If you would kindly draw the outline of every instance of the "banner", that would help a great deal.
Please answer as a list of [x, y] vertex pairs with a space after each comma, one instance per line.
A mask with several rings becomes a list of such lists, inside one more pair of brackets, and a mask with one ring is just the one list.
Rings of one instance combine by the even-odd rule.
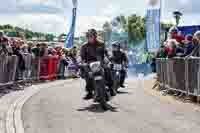
[[72, 21], [70, 29], [68, 35], [67, 33], [67, 38], [65, 43], [65, 47], [68, 48], [72, 48], [73, 46], [74, 37], [75, 29], [76, 20], [76, 16], [77, 12], [76, 14], [77, 6], [77, 0], [72, 0], [73, 5], [72, 14]]
[[160, 0], [148, 0], [148, 7], [146, 13], [145, 25], [146, 29], [146, 51], [149, 52], [153, 52], [157, 51], [160, 45], [160, 17], [161, 13], [160, 4], [161, 6]]

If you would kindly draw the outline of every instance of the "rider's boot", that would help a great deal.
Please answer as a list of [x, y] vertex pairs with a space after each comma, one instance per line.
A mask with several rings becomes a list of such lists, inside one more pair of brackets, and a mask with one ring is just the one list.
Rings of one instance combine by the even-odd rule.
[[92, 92], [88, 92], [84, 98], [82, 99], [87, 100], [89, 100], [93, 98], [93, 93]]
[[113, 88], [109, 89], [110, 91], [110, 95], [112, 96], [116, 96], [117, 93], [116, 93], [115, 89], [111, 89]]

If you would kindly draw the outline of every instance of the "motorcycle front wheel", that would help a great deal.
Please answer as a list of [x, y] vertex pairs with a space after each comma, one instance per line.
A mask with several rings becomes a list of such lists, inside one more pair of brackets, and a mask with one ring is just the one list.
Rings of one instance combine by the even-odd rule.
[[107, 110], [106, 94], [106, 92], [105, 84], [104, 80], [96, 80], [95, 83], [95, 87], [96, 85], [95, 89], [98, 101], [98, 102], [103, 110]]

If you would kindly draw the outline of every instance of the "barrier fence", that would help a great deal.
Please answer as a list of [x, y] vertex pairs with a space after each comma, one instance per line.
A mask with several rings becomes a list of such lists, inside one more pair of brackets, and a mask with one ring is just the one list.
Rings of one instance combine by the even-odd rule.
[[58, 57], [54, 56], [36, 57], [34, 57], [30, 54], [23, 54], [24, 63], [24, 67], [21, 66], [23, 66], [22, 63], [23, 63], [20, 59], [19, 61], [19, 57], [14, 55], [12, 56], [0, 56], [0, 86], [8, 85], [16, 83], [21, 81], [22, 82], [29, 81], [48, 80], [54, 80], [58, 78], [61, 74], [63, 78], [66, 74], [67, 76], [67, 72], [65, 68], [65, 64], [64, 64], [62, 59]]
[[182, 58], [162, 59], [157, 59], [156, 62], [156, 66], [158, 81], [159, 83], [169, 89], [175, 90], [181, 92], [191, 95], [198, 96], [200, 96], [200, 58], [198, 57], [194, 57], [196, 58], [190, 58], [186, 59]]

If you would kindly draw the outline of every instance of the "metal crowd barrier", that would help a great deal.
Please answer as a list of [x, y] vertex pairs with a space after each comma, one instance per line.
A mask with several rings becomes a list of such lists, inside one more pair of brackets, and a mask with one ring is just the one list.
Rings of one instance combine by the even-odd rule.
[[182, 58], [162, 59], [157, 59], [156, 62], [156, 66], [158, 81], [159, 83], [169, 89], [175, 90], [181, 92], [192, 95], [196, 96], [200, 96], [200, 58], [196, 57], [198, 58], [190, 58], [186, 59]]
[[[23, 70], [19, 69], [19, 63], [20, 61], [18, 57], [16, 56], [0, 56], [0, 86], [11, 85], [19, 82], [19, 78], [21, 82], [29, 81], [48, 80], [53, 80], [57, 79], [60, 74], [63, 75], [60, 71], [58, 71], [60, 66], [65, 67], [59, 64], [63, 64], [59, 62], [62, 60], [59, 57], [53, 56], [38, 57], [34, 57], [30, 54], [23, 54], [23, 57], [25, 65], [25, 70]], [[62, 71], [63, 73], [66, 71]], [[19, 75], [20, 77], [20, 78], [18, 77]]]
[[17, 68], [18, 60], [17, 56], [0, 56], [0, 85], [11, 84], [15, 81], [16, 70]]

